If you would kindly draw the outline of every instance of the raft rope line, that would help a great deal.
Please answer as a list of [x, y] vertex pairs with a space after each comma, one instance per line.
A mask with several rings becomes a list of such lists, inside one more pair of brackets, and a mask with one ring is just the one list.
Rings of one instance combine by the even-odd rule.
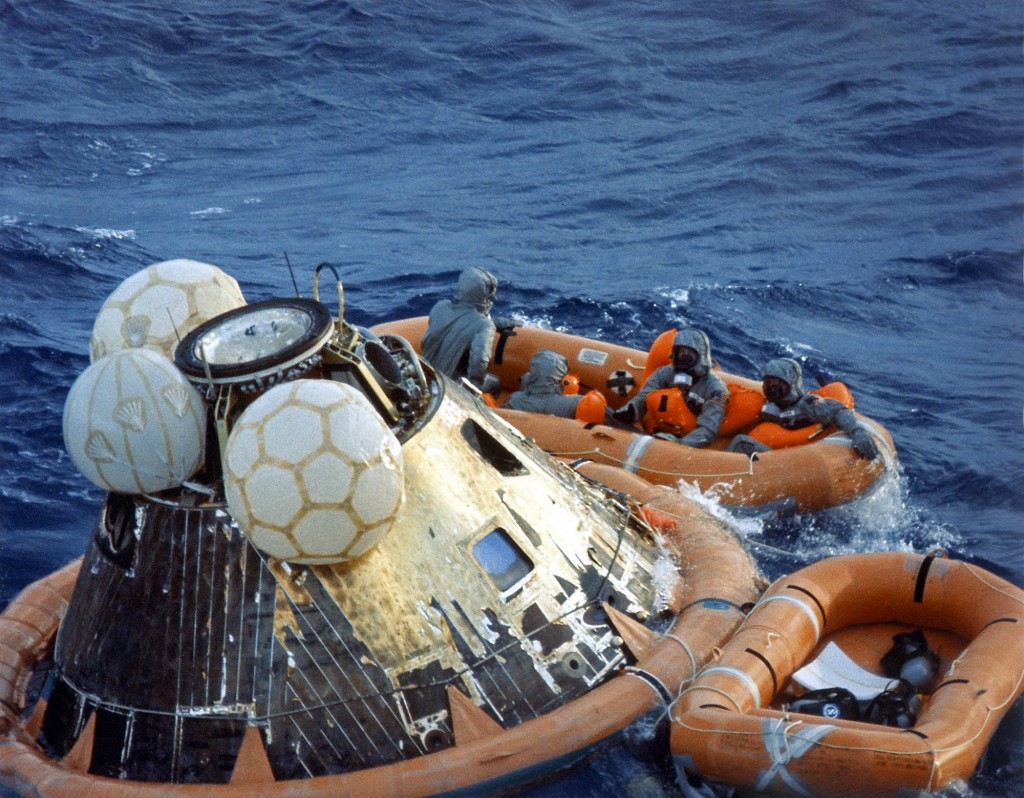
[[798, 760], [809, 750], [813, 743], [835, 731], [837, 727], [825, 724], [800, 728], [798, 723], [788, 723], [789, 719], [785, 716], [777, 721], [765, 719], [762, 725], [762, 737], [765, 748], [771, 760], [770, 766], [762, 770], [758, 775], [753, 785], [755, 790], [768, 791], [777, 777], [791, 791], [805, 798], [814, 798], [803, 779], [789, 772], [788, 767], [793, 760]]
[[[763, 739], [764, 735], [763, 729], [747, 731], [698, 727], [687, 723], [681, 718], [674, 716], [671, 721], [688, 730], [700, 734], [719, 734], [727, 736], [758, 737]], [[811, 741], [809, 748], [813, 746], [839, 751], [862, 751], [899, 756], [907, 756], [907, 752], [875, 746], [839, 745], [818, 739]], [[935, 778], [937, 766], [937, 754], [954, 750], [970, 743], [980, 735], [980, 730], [975, 737], [968, 741], [946, 749], [927, 748], [915, 753], [931, 755], [930, 770], [926, 790], [930, 792]], [[801, 720], [796, 720], [786, 727], [786, 733], [800, 726], [819, 727], [822, 724], [809, 724]], [[784, 715], [779, 719], [780, 723], [785, 722], [790, 716]], [[719, 692], [725, 692], [709, 688], [699, 688]], [[771, 752], [766, 750], [770, 757]]]
[[[794, 556], [793, 552], [788, 550], [773, 546], [769, 544], [757, 541], [745, 536], [741, 538], [743, 543], [765, 550], [790, 557]], [[668, 510], [659, 508], [658, 512], [677, 520], [682, 520], [683, 516]], [[646, 525], [650, 528], [650, 524]], [[648, 522], [644, 521], [645, 525]]]
[[[665, 706], [658, 720], [659, 723], [665, 717], [670, 715], [673, 708], [688, 686], [692, 684], [700, 669], [696, 658], [688, 644], [678, 636], [669, 632], [662, 635], [662, 639], [675, 642], [685, 651], [690, 663], [690, 676], [681, 683], [675, 695], [656, 677], [641, 669], [628, 665], [625, 671], [631, 675], [642, 675], [646, 681], [655, 680], [660, 687], [656, 691]], [[680, 617], [691, 607], [703, 605], [707, 601], [719, 601], [727, 604], [743, 614], [743, 609], [738, 605], [725, 599], [707, 598], [702, 598], [693, 601], [681, 609], [676, 617]]]
[[973, 578], [982, 583], [985, 587], [1010, 599], [1018, 603], [1024, 604], [1017, 596], [1002, 588], [986, 580], [983, 575], [984, 572], [968, 563], [964, 563], [958, 560], [952, 562], [960, 562], [967, 567], [967, 571]]
[[750, 614], [752, 617], [754, 610], [770, 603], [779, 601], [793, 604], [799, 608], [810, 620], [814, 630], [815, 638], [815, 645], [820, 641], [821, 633], [821, 625], [813, 609], [800, 599], [794, 596], [783, 594], [778, 594], [760, 600]]
[[626, 675], [639, 679], [652, 689], [656, 696], [665, 708], [666, 713], [673, 703], [673, 695], [671, 690], [665, 685], [663, 681], [653, 674], [646, 670], [635, 666], [626, 666], [623, 670]]
[[[585, 459], [592, 455], [600, 455], [608, 460], [616, 463], [631, 473], [637, 473], [640, 468], [635, 458], [621, 458], [605, 452], [599, 447], [587, 450], [569, 451], [546, 450], [551, 456], [578, 459]], [[714, 472], [695, 473], [661, 470], [644, 465], [643, 470], [648, 473], [678, 478], [716, 478], [750, 476], [754, 476], [753, 460], [748, 458], [748, 468], [744, 471], [713, 473]], [[652, 443], [654, 438], [649, 438]]]
[[[929, 778], [929, 786], [931, 785], [937, 763], [937, 754], [954, 752], [971, 744], [980, 737], [989, 724], [992, 713], [1006, 706], [1012, 699], [1008, 697], [998, 704], [986, 707], [986, 717], [971, 737], [956, 744], [944, 747], [927, 746], [916, 753], [930, 754], [932, 758], [932, 774]], [[829, 742], [817, 741], [815, 745], [833, 750], [852, 751], [866, 751], [901, 756], [907, 756], [907, 752], [877, 746], [841, 745]], [[672, 721], [689, 730], [702, 734], [718, 734], [748, 736], [761, 736], [761, 731], [744, 731], [697, 727], [686, 722], [683, 718], [674, 716]], [[736, 703], [723, 689], [703, 686], [697, 686], [692, 688], [721, 694], [729, 699], [735, 707]], [[1011, 698], [1024, 679], [1024, 672], [1022, 672], [1010, 694]], [[814, 725], [797, 719], [789, 729], [799, 724]], [[788, 719], [788, 714], [783, 713], [782, 720]], [[691, 690], [685, 690], [680, 696]]]
[[663, 636], [665, 639], [673, 641], [679, 645], [684, 651], [688, 657], [690, 662], [690, 670], [691, 674], [690, 678], [686, 680], [686, 683], [690, 682], [697, 674], [699, 669], [697, 664], [697, 660], [689, 645], [682, 639], [676, 635], [669, 632]]
[[[588, 450], [570, 451], [547, 450], [552, 456], [580, 459], [593, 455], [600, 455], [608, 460], [616, 463], [631, 473], [638, 473], [640, 467], [639, 460], [650, 445], [657, 439], [653, 436], [643, 435], [629, 445], [625, 459], [618, 457], [602, 450], [599, 446]], [[643, 470], [648, 473], [677, 478], [718, 478], [754, 476], [754, 466], [755, 458], [752, 456], [747, 459], [748, 468], [744, 471], [724, 472], [709, 472], [697, 473], [663, 470], [644, 465]], [[894, 463], [894, 454], [885, 440], [876, 429], [866, 429], [876, 440], [882, 444], [883, 458], [886, 470], [890, 470]], [[852, 448], [852, 442], [840, 435], [834, 433], [818, 441], [833, 443]]]

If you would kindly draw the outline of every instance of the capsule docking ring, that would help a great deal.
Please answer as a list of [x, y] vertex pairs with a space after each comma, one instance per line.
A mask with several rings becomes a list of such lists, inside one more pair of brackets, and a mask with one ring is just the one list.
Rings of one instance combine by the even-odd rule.
[[205, 322], [187, 335], [178, 346], [175, 353], [175, 365], [195, 384], [238, 385], [242, 391], [258, 390], [284, 380], [300, 376], [316, 364], [315, 358], [334, 332], [333, 320], [326, 306], [315, 300], [296, 297], [270, 299], [241, 307]]

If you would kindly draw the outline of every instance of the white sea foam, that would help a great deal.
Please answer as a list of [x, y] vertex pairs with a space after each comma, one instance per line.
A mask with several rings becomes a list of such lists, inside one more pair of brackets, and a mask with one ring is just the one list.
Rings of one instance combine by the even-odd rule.
[[136, 231], [132, 229], [122, 230], [117, 230], [105, 228], [97, 228], [75, 227], [74, 229], [78, 232], [84, 233], [99, 239], [122, 240], [136, 240], [137, 236]]
[[695, 483], [691, 483], [681, 480], [676, 487], [683, 496], [701, 506], [713, 517], [722, 522], [736, 534], [743, 538], [749, 538], [762, 532], [765, 521], [764, 516], [754, 515], [739, 515], [721, 504], [720, 495], [729, 485], [723, 484], [714, 486], [706, 492], [702, 492]]
[[222, 207], [214, 206], [190, 212], [190, 216], [198, 218], [205, 218], [229, 213], [227, 209]]

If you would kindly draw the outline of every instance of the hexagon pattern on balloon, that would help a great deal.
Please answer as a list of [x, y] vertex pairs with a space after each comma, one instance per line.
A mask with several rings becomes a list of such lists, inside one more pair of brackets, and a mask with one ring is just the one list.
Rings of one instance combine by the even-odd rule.
[[225, 491], [229, 510], [255, 547], [271, 556], [297, 563], [322, 564], [345, 562], [367, 552], [393, 527], [404, 500], [403, 459], [400, 443], [364, 395], [348, 384], [310, 379], [277, 385], [244, 410], [231, 432], [225, 452]]
[[94, 361], [105, 355], [124, 349], [145, 348], [160, 352], [173, 361], [177, 342], [205, 321], [246, 304], [237, 281], [216, 266], [188, 259], [174, 259], [154, 264], [128, 277], [108, 296], [95, 320], [90, 341], [90, 360]]

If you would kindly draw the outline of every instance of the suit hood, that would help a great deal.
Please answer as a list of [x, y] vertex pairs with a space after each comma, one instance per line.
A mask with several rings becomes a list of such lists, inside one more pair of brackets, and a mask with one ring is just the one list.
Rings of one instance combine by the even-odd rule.
[[461, 273], [458, 280], [456, 290], [456, 302], [460, 304], [469, 305], [482, 313], [489, 313], [495, 299], [497, 288], [497, 279], [490, 272], [478, 267], [469, 267]]
[[693, 376], [698, 377], [704, 376], [710, 372], [712, 365], [709, 340], [707, 336], [703, 331], [693, 328], [683, 328], [677, 332], [673, 340], [673, 347], [681, 346], [691, 348], [698, 353], [698, 363], [690, 372]]
[[793, 404], [800, 399], [804, 392], [802, 381], [802, 369], [798, 362], [789, 358], [778, 358], [770, 361], [764, 366], [763, 377], [774, 377], [785, 381], [790, 387], [789, 393], [779, 404], [783, 407]]
[[522, 377], [521, 387], [524, 392], [530, 394], [561, 394], [563, 381], [568, 372], [568, 365], [565, 357], [551, 350], [542, 350], [533, 355], [528, 373]]

